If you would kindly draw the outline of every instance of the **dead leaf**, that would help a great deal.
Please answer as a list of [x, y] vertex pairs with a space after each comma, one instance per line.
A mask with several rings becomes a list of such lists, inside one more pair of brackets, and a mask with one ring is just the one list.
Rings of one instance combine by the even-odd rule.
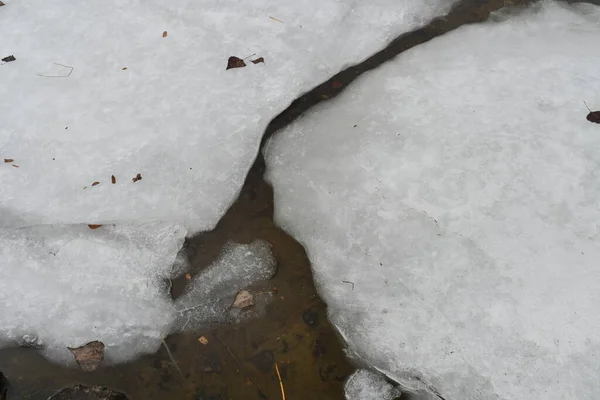
[[186, 273], [185, 276], [186, 280], [191, 280], [191, 278], [192, 278], [190, 273]]
[[136, 181], [142, 180], [142, 177], [140, 173], [138, 173], [132, 180], [134, 182], [138, 182]]
[[2, 58], [2, 61], [5, 62], [11, 62], [16, 60], [17, 59], [13, 56], [15, 55], [12, 55]]
[[88, 224], [88, 226], [89, 228], [94, 230], [95, 229], [99, 229], [97, 228], [104, 226], [100, 224]]
[[245, 67], [246, 65], [244, 61], [244, 60], [234, 56], [230, 56], [232, 57], [229, 57], [227, 65], [226, 70], [230, 69], [237, 68]]
[[166, 32], [165, 30], [162, 34], [162, 36], [163, 38], [168, 36], [167, 30]]
[[116, 184], [116, 177], [113, 175], [111, 175], [111, 180], [112, 184]]
[[206, 345], [208, 344], [208, 340], [205, 336], [201, 336], [203, 337], [198, 338], [198, 340], [201, 344]]
[[100, 184], [100, 182], [98, 181], [94, 181], [96, 182], [93, 182], [91, 186], [95, 186]]
[[19, 168], [19, 166], [15, 164], [11, 164], [12, 167]]
[[0, 2], [0, 7], [5, 5], [6, 4], [1, 1]]
[[248, 291], [244, 290], [241, 290], [236, 296], [233, 304], [232, 307], [242, 309], [253, 306], [254, 305], [253, 298], [252, 294]]
[[104, 350], [105, 346], [102, 342], [98, 341], [92, 341], [80, 347], [74, 348], [67, 347], [74, 356], [76, 361], [83, 371], [94, 371], [104, 359]]
[[262, 57], [259, 58], [255, 60], [250, 61], [255, 64], [262, 63], [264, 63], [264, 58]]
[[600, 111], [589, 111], [591, 112], [587, 115], [586, 119], [591, 122], [600, 124]]
[[9, 159], [5, 158], [4, 161], [6, 163], [10, 163], [14, 162], [14, 159]]
[[331, 87], [335, 89], [338, 89], [343, 87], [344, 85], [340, 82], [336, 80], [333, 80], [331, 84]]

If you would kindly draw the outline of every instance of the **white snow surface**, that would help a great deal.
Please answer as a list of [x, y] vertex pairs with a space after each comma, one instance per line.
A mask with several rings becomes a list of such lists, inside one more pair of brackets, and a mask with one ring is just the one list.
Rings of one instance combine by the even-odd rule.
[[401, 395], [400, 391], [388, 382], [383, 375], [372, 371], [361, 369], [352, 374], [345, 383], [344, 387], [346, 400], [393, 400]]
[[311, 112], [272, 139], [267, 156], [269, 177], [275, 189], [276, 220], [306, 246], [322, 294], [328, 303], [330, 316], [355, 355], [411, 389], [430, 388], [449, 400], [600, 399], [600, 222], [600, 127], [587, 121], [584, 99], [592, 109], [600, 109], [600, 7], [587, 4], [572, 6], [546, 1], [522, 13], [483, 24], [466, 26], [411, 50], [354, 83], [340, 97]]
[[[343, 0], [167, 1], [107, 0], [73, 1], [7, 0], [0, 10], [0, 57], [15, 55], [16, 61], [0, 64], [0, 162], [0, 178], [0, 243], [3, 258], [0, 262], [0, 327], [0, 342], [11, 342], [24, 333], [37, 332], [51, 350], [90, 340], [105, 340], [108, 355], [120, 360], [156, 348], [158, 336], [166, 333], [174, 317], [158, 283], [171, 269], [185, 234], [213, 228], [239, 191], [268, 122], [297, 97], [341, 69], [372, 54], [396, 36], [448, 11], [454, 0], [385, 0], [349, 2]], [[246, 68], [225, 70], [229, 56], [246, 58]], [[65, 352], [46, 351], [48, 355], [62, 361]], [[85, 224], [105, 224], [101, 229], [90, 231]], [[249, 61], [262, 56], [266, 62], [255, 65]], [[131, 182], [139, 172], [143, 180]]]
[[[195, 231], [211, 229], [233, 201], [256, 154], [261, 135], [271, 119], [288, 106], [291, 101], [346, 66], [369, 56], [397, 35], [418, 26], [449, 9], [453, 0], [403, 1], [387, 0], [348, 2], [344, 0], [257, 0], [252, 2], [200, 0], [143, 1], [129, 0], [54, 1], [21, 0], [9, 2], [0, 12], [0, 54], [15, 55], [16, 61], [0, 65], [0, 156], [13, 160], [19, 169], [6, 164], [0, 170], [0, 206], [12, 214], [0, 220], [0, 226], [11, 227], [44, 224], [151, 222], [162, 220], [179, 223]], [[246, 57], [247, 68], [225, 70], [229, 56]], [[263, 56], [265, 63], [254, 64], [249, 61]], [[131, 181], [140, 172], [142, 181]], [[113, 174], [118, 183], [109, 183]]]

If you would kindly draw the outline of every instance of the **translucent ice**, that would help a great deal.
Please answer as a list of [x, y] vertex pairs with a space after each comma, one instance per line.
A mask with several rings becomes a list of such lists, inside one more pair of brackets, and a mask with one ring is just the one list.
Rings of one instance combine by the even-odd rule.
[[400, 397], [401, 392], [388, 382], [383, 375], [367, 370], [359, 370], [349, 377], [345, 385], [345, 392], [346, 400], [393, 400]]
[[600, 334], [600, 224], [600, 133], [598, 126], [587, 121], [584, 100], [594, 109], [600, 108], [600, 7], [584, 4], [575, 7], [543, 1], [526, 12], [479, 25], [466, 26], [405, 53], [392, 62], [360, 79], [335, 101], [322, 106], [277, 135], [269, 146], [268, 169], [275, 191], [277, 220], [305, 244], [333, 321], [347, 341], [352, 352], [411, 389], [428, 388], [451, 400], [511, 399], [588, 400], [600, 398]]

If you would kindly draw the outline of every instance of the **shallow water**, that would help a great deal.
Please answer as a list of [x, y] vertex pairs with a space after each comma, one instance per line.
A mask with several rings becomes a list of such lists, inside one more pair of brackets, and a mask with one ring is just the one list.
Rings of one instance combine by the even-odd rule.
[[[261, 238], [272, 244], [278, 267], [275, 277], [254, 287], [253, 292], [277, 291], [266, 310], [266, 315], [237, 325], [214, 326], [195, 332], [171, 335], [166, 341], [182, 373], [181, 377], [163, 346], [156, 354], [147, 355], [129, 363], [102, 367], [92, 373], [51, 364], [32, 349], [12, 348], [0, 350], [0, 369], [9, 379], [12, 387], [8, 399], [45, 399], [63, 387], [78, 383], [89, 385], [104, 385], [127, 394], [133, 399], [281, 399], [281, 390], [274, 364], [278, 364], [287, 399], [343, 399], [343, 382], [355, 369], [344, 353], [340, 341], [326, 316], [326, 306], [319, 297], [314, 285], [309, 261], [303, 247], [273, 223], [273, 192], [263, 179], [265, 164], [260, 154], [249, 173], [239, 198], [213, 231], [200, 234], [187, 240], [186, 246], [192, 267], [191, 274], [195, 275], [217, 258], [222, 247], [229, 241], [248, 243]], [[465, 24], [483, 21], [488, 18], [490, 11], [501, 8], [508, 0], [466, 0], [456, 7], [449, 16], [435, 20], [426, 27], [401, 36], [386, 48], [363, 62], [340, 73], [297, 100], [285, 111], [274, 119], [265, 132], [262, 145], [277, 131], [317, 103], [333, 98], [362, 73], [374, 68], [404, 51]], [[182, 276], [173, 281], [172, 293], [175, 298], [182, 293], [188, 281]], [[198, 342], [200, 335], [208, 339], [206, 346]], [[526, 4], [527, 0], [512, 0], [510, 4]]]

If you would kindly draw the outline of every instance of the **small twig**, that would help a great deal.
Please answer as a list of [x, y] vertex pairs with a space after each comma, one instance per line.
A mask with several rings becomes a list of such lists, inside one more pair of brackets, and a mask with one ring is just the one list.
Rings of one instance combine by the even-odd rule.
[[182, 326], [181, 332], [183, 332], [187, 326], [190, 320], [191, 316], [192, 315], [189, 315], [187, 320], [183, 327]]
[[181, 375], [184, 380], [185, 380], [185, 377], [174, 358], [163, 337], [161, 340], [172, 362], [178, 371]]
[[251, 376], [243, 365], [237, 358], [229, 348], [217, 334], [215, 333], [215, 337], [227, 351], [230, 355], [235, 361], [238, 365], [241, 370], [245, 373], [248, 378], [268, 400], [266, 393]]
[[58, 63], [53, 63], [53, 64], [64, 67], [65, 68], [69, 68], [70, 70], [68, 74], [66, 75], [49, 75], [37, 74], [38, 76], [50, 78], [62, 78], [67, 77], [71, 75], [74, 69], [74, 67], [65, 65]]
[[352, 289], [351, 290], [353, 291], [355, 286], [356, 285], [352, 282], [344, 280], [341, 281], [344, 283], [350, 284], [352, 285]]
[[277, 363], [275, 363], [275, 368], [278, 378], [282, 395], [282, 400], [286, 400], [286, 399], [283, 382], [282, 381], [279, 369]]
[[243, 59], [244, 60], [245, 60], [256, 55], [256, 53], [254, 53], [250, 55]]

